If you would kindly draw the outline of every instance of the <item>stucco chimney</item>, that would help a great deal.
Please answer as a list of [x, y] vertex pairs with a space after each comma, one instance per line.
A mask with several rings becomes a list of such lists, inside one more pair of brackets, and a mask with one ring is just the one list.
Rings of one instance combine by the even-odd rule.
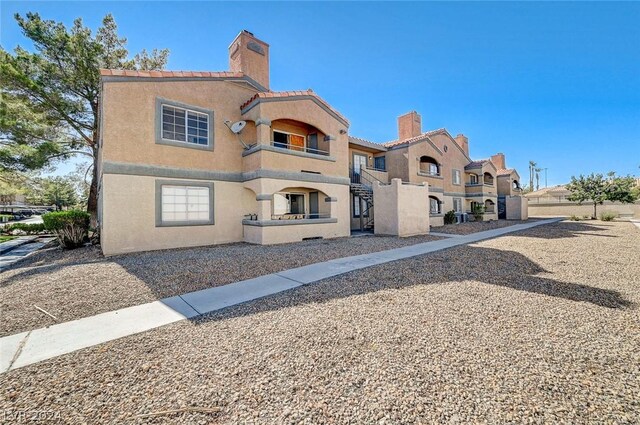
[[398, 118], [398, 134], [399, 140], [402, 140], [417, 136], [422, 133], [421, 122], [421, 117], [416, 111], [412, 111], [399, 117]]
[[506, 168], [505, 155], [502, 153], [498, 153], [496, 154], [491, 156], [490, 160], [494, 165], [497, 169], [504, 169]]
[[456, 143], [461, 147], [465, 154], [466, 153], [468, 157], [469, 155], [469, 138], [463, 134], [458, 134], [456, 137]]
[[241, 72], [269, 90], [269, 45], [258, 39], [249, 31], [243, 30], [236, 37], [229, 47], [229, 56], [230, 70], [233, 72]]

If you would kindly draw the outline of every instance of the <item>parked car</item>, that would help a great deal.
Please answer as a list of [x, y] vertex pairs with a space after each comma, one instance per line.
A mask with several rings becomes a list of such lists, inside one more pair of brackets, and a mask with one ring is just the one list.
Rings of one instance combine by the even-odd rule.
[[34, 210], [30, 209], [21, 209], [15, 212], [25, 217], [29, 217], [33, 215], [34, 214]]

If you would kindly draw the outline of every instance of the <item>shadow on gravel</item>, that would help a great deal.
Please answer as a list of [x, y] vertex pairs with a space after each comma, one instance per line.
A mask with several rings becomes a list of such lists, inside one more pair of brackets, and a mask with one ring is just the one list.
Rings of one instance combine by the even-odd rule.
[[555, 239], [579, 237], [579, 236], [584, 235], [613, 238], [620, 237], [615, 235], [610, 235], [598, 233], [609, 230], [610, 225], [605, 225], [601, 223], [597, 224], [593, 224], [582, 222], [563, 221], [543, 226], [545, 231], [540, 231], [540, 228], [534, 228], [525, 230], [517, 233], [517, 236], [541, 238], [546, 239]]
[[462, 246], [435, 253], [367, 268], [287, 291], [271, 296], [207, 314], [193, 319], [197, 323], [233, 318], [305, 304], [313, 304], [390, 289], [402, 289], [419, 285], [454, 284], [465, 281], [475, 281], [540, 295], [578, 302], [588, 303], [609, 309], [622, 309], [635, 308], [635, 304], [625, 298], [617, 291], [557, 280], [537, 275], [547, 271], [520, 253], [483, 247]]

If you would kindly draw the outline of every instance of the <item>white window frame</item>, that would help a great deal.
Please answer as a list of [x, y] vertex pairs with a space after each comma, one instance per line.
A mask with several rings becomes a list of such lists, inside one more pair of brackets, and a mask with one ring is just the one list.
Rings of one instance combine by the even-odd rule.
[[454, 211], [459, 213], [462, 212], [462, 198], [453, 198], [453, 207]]
[[[430, 214], [440, 214], [440, 201], [436, 198], [430, 198], [432, 197], [429, 198], [430, 206], [429, 210]], [[434, 202], [436, 207], [434, 212], [433, 208], [433, 204]]]
[[[156, 227], [194, 226], [203, 225], [214, 225], [214, 188], [213, 183], [194, 182], [179, 180], [156, 180]], [[207, 191], [208, 197], [205, 203], [199, 202], [189, 202], [189, 190], [202, 192], [205, 188]], [[165, 203], [165, 196], [169, 196], [184, 197], [184, 206], [179, 203]], [[185, 219], [168, 219], [163, 212], [168, 214], [173, 213], [181, 213], [183, 209], [186, 214]], [[165, 192], [171, 188], [186, 191], [185, 195], [169, 195]], [[197, 218], [189, 219], [189, 213], [197, 214]], [[173, 205], [173, 211], [167, 211], [168, 205]], [[206, 205], [206, 210], [202, 210], [204, 205]]]
[[461, 183], [461, 171], [456, 169], [453, 169], [452, 172], [452, 181], [454, 185], [460, 185]]

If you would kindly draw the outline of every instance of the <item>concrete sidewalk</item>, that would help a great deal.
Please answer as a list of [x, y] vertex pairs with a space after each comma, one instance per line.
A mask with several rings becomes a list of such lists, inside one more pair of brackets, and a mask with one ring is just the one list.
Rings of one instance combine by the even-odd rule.
[[497, 237], [510, 233], [559, 221], [562, 219], [550, 219], [496, 229], [374, 253], [336, 259], [325, 262], [313, 264], [226, 285], [202, 290], [76, 320], [0, 338], [0, 373], [25, 366], [81, 349], [159, 327], [168, 324], [267, 296], [349, 272], [376, 265], [421, 255], [457, 246]]
[[8, 252], [13, 250], [18, 247], [31, 242], [35, 241], [39, 236], [20, 236], [6, 242], [0, 243], [0, 256]]
[[15, 263], [43, 248], [56, 238], [54, 237], [32, 237], [34, 238], [26, 241], [26, 242], [18, 244], [11, 249], [11, 250], [0, 253], [0, 272], [4, 271]]

